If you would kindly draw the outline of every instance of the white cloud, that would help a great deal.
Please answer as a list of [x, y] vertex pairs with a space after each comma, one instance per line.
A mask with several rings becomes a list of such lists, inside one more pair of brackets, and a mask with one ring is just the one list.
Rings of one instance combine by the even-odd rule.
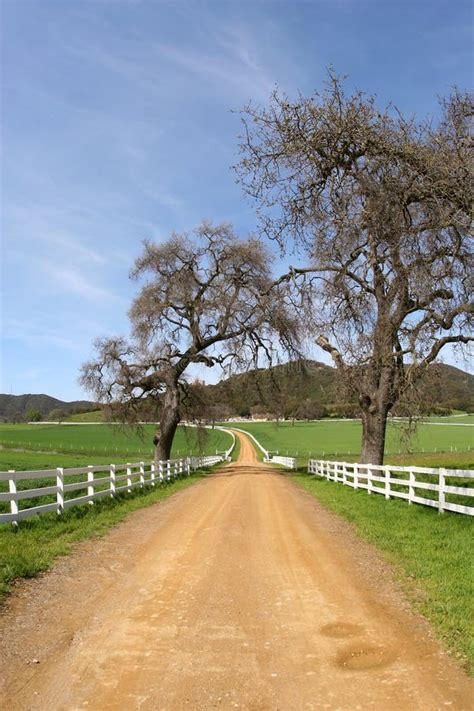
[[222, 45], [225, 51], [212, 53], [201, 49], [193, 49], [162, 44], [155, 45], [157, 52], [171, 64], [191, 75], [213, 84], [218, 83], [222, 93], [237, 93], [247, 99], [267, 99], [273, 87], [273, 83], [261, 66], [251, 59], [247, 49], [229, 42]]
[[22, 206], [9, 203], [7, 212], [10, 230], [15, 231], [16, 239], [10, 241], [13, 245], [13, 251], [18, 252], [18, 244], [29, 247], [34, 244], [36, 251], [38, 247], [51, 249], [57, 258], [60, 254], [61, 259], [70, 263], [85, 263], [104, 264], [108, 261], [104, 254], [90, 246], [84, 238], [81, 242], [71, 234], [74, 230], [74, 225], [77, 216], [71, 211], [64, 207], [48, 207], [32, 204]]
[[51, 328], [36, 322], [28, 322], [20, 319], [8, 318], [4, 320], [2, 328], [5, 340], [12, 340], [20, 342], [34, 348], [45, 345], [54, 346], [70, 350], [76, 351], [80, 342], [66, 335], [64, 330]]
[[98, 286], [93, 283], [83, 274], [70, 267], [58, 267], [48, 264], [43, 264], [44, 271], [49, 273], [51, 280], [50, 284], [54, 287], [59, 286], [62, 293], [67, 292], [75, 294], [92, 301], [103, 301], [120, 300], [119, 296], [110, 291]]

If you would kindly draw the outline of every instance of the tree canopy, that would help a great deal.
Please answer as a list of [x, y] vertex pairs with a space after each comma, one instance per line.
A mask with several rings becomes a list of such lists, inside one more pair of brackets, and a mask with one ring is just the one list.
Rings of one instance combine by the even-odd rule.
[[331, 357], [360, 403], [364, 428], [363, 461], [382, 462], [386, 416], [395, 403], [448, 344], [464, 345], [473, 340], [472, 265], [471, 227], [473, 196], [471, 174], [472, 142], [469, 131], [474, 113], [472, 97], [457, 91], [442, 102], [442, 117], [437, 125], [406, 118], [395, 109], [379, 110], [373, 97], [358, 92], [346, 96], [343, 82], [331, 72], [324, 94], [292, 100], [275, 91], [267, 108], [247, 107], [243, 113], [244, 133], [241, 145], [242, 158], [236, 169], [243, 190], [256, 202], [262, 232], [279, 243], [288, 254], [295, 244], [305, 262], [291, 271], [300, 281], [300, 295], [316, 342]]
[[289, 347], [295, 342], [296, 329], [286, 304], [287, 286], [273, 283], [271, 272], [271, 254], [255, 237], [239, 240], [229, 224], [214, 225], [205, 221], [192, 234], [174, 234], [162, 244], [146, 242], [141, 256], [137, 259], [131, 274], [133, 278], [146, 280], [130, 308], [131, 337], [102, 338], [96, 342], [96, 358], [82, 367], [82, 383], [94, 392], [100, 401], [109, 403], [115, 416], [129, 422], [139, 420], [142, 402], [154, 403], [160, 424], [156, 437], [157, 459], [168, 459], [176, 427], [180, 419], [180, 405], [186, 389], [185, 371], [192, 363], [207, 366], [238, 367], [256, 360], [263, 352], [269, 359], [274, 351], [274, 341], [279, 341]]

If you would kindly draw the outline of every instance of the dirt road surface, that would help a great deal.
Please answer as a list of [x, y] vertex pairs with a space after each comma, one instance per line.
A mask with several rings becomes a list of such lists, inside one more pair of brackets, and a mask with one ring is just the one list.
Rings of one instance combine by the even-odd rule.
[[440, 651], [425, 621], [409, 611], [387, 568], [373, 550], [356, 538], [350, 526], [329, 513], [285, 476], [258, 462], [249, 439], [241, 435], [240, 460], [162, 503], [136, 512], [106, 536], [80, 545], [72, 556], [62, 559], [43, 578], [22, 583], [9, 600], [0, 621], [1, 705], [3, 709], [46, 711], [86, 709], [145, 709], [179, 711], [204, 709], [382, 711], [471, 710], [474, 687], [459, 667]]

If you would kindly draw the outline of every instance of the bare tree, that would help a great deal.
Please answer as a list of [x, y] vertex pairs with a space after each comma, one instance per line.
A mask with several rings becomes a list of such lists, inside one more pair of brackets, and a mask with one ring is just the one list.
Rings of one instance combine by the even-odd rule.
[[63, 410], [60, 408], [53, 408], [55, 409], [51, 410], [47, 417], [49, 421], [61, 423], [67, 417], [67, 413]]
[[317, 344], [329, 354], [360, 405], [363, 427], [362, 462], [382, 463], [387, 413], [448, 344], [468, 344], [472, 339], [472, 244], [468, 238], [472, 216], [471, 143], [469, 128], [474, 114], [472, 98], [457, 91], [442, 102], [442, 118], [438, 125], [407, 119], [394, 109], [378, 111], [374, 98], [359, 92], [346, 96], [342, 81], [331, 72], [324, 94], [293, 100], [274, 92], [268, 107], [261, 109], [249, 106], [243, 111], [244, 134], [241, 145], [242, 157], [236, 169], [243, 190], [256, 201], [263, 232], [288, 252], [296, 245], [305, 262], [292, 273], [300, 279], [301, 295], [313, 323]]
[[195, 231], [193, 236], [173, 234], [169, 240], [161, 244], [145, 243], [143, 255], [138, 258], [132, 271], [132, 278], [149, 277], [130, 308], [131, 338], [103, 338], [96, 342], [96, 359], [83, 365], [81, 380], [84, 386], [93, 391], [98, 399], [109, 404], [115, 417], [129, 423], [140, 420], [141, 403], [155, 403], [160, 422], [155, 437], [155, 455], [158, 460], [169, 459], [173, 440], [180, 417], [180, 404], [186, 389], [185, 372], [192, 363], [207, 366], [240, 367], [251, 358], [257, 359], [261, 353], [271, 356], [275, 337], [289, 344], [294, 340], [294, 326], [285, 306], [285, 285], [274, 285], [271, 276], [271, 258], [267, 249], [255, 238], [237, 239], [230, 225], [204, 222]]

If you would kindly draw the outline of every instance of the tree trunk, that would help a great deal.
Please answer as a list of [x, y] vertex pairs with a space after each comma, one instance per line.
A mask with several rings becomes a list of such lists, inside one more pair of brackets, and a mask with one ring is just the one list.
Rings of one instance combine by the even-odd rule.
[[362, 450], [360, 459], [360, 463], [375, 464], [383, 464], [387, 414], [386, 410], [371, 412], [367, 410], [362, 410]]
[[164, 398], [160, 420], [160, 424], [156, 432], [154, 441], [155, 447], [155, 462], [171, 459], [171, 453], [174, 436], [180, 419], [180, 403], [179, 390], [177, 384], [168, 385]]

